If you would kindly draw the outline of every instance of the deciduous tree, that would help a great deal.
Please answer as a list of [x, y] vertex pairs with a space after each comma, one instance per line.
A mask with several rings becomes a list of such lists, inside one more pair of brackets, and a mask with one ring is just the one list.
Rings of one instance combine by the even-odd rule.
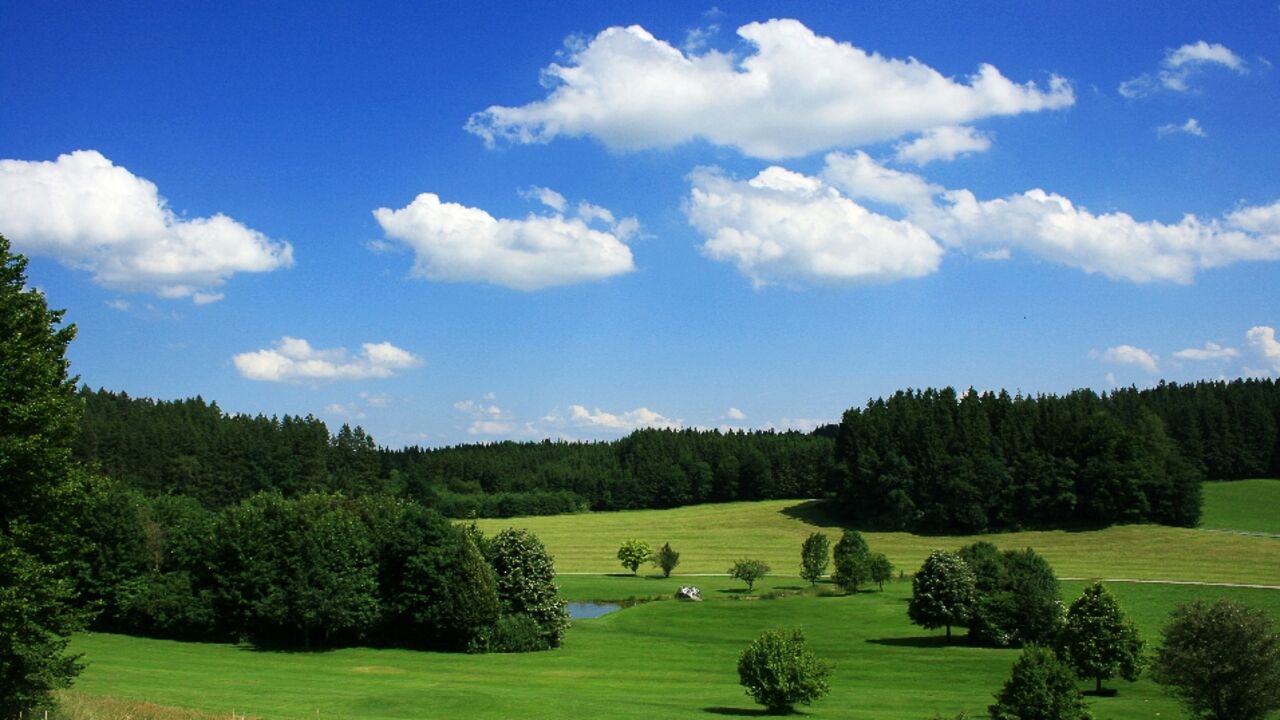
[[653, 562], [663, 571], [664, 577], [670, 577], [671, 573], [679, 564], [680, 554], [672, 548], [669, 543], [664, 543], [663, 547], [655, 554]]
[[650, 560], [652, 556], [651, 548], [646, 542], [636, 539], [628, 539], [622, 543], [617, 553], [617, 557], [624, 567], [630, 570], [633, 574], [637, 574], [640, 565]]
[[992, 720], [1089, 720], [1090, 715], [1070, 669], [1059, 660], [1050, 649], [1034, 645], [1026, 647], [1013, 666], [1010, 677], [996, 697], [996, 703], [988, 707]]
[[1113, 595], [1100, 583], [1092, 583], [1069, 607], [1059, 641], [1060, 654], [1065, 662], [1082, 678], [1093, 678], [1096, 682], [1096, 692], [1102, 693], [1102, 682], [1118, 675], [1129, 682], [1137, 681], [1144, 664], [1144, 645], [1135, 626], [1126, 616]]
[[786, 714], [792, 712], [797, 703], [808, 705], [829, 692], [828, 679], [832, 670], [831, 666], [819, 660], [808, 647], [800, 630], [768, 630], [748, 646], [740, 655], [737, 667], [741, 683], [757, 703], [765, 706], [771, 714]]
[[749, 593], [753, 588], [754, 582], [766, 576], [770, 569], [768, 565], [762, 561], [753, 559], [742, 559], [735, 562], [728, 572], [731, 578], [742, 580], [747, 583]]
[[802, 546], [801, 557], [802, 564], [801, 571], [801, 577], [814, 585], [826, 572], [830, 562], [831, 552], [830, 542], [827, 536], [820, 532], [814, 532], [807, 537]]
[[951, 626], [956, 625], [965, 625], [971, 617], [975, 598], [975, 582], [973, 573], [965, 562], [953, 553], [936, 549], [929, 556], [913, 578], [913, 594], [908, 607], [908, 615], [912, 622], [927, 629], [946, 628], [947, 638], [951, 639]]

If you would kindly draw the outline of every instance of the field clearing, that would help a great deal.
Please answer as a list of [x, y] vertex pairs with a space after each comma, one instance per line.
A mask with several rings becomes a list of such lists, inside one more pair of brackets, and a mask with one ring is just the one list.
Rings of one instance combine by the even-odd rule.
[[[264, 718], [367, 718], [375, 720], [439, 717], [496, 718], [635, 718], [752, 715], [755, 708], [737, 683], [735, 664], [740, 649], [767, 627], [802, 627], [818, 655], [836, 664], [831, 695], [805, 711], [815, 717], [891, 720], [921, 720], [939, 712], [950, 718], [962, 710], [981, 718], [1018, 652], [945, 644], [941, 631], [924, 631], [909, 624], [904, 611], [911, 584], [895, 581], [884, 592], [832, 597], [797, 596], [774, 600], [722, 600], [693, 604], [671, 600], [638, 605], [601, 618], [575, 622], [562, 649], [543, 653], [479, 656], [354, 648], [322, 653], [259, 652], [239, 646], [171, 642], [102, 634], [80, 635], [74, 645], [91, 664], [71, 695], [129, 697], [163, 706], [188, 707], [229, 718], [231, 712]], [[1174, 604], [1200, 598], [1232, 597], [1280, 615], [1280, 591], [1141, 585], [1116, 586], [1112, 589], [1150, 641]], [[1147, 678], [1135, 684], [1113, 683], [1121, 691], [1117, 697], [1091, 699], [1098, 719], [1131, 720], [1181, 716], [1181, 711]], [[1064, 583], [1064, 599], [1074, 599], [1083, 584]], [[155, 718], [202, 717], [171, 712]]]
[[[667, 541], [682, 555], [676, 573], [724, 573], [736, 559], [747, 557], [765, 560], [777, 575], [799, 575], [799, 549], [806, 535], [818, 529], [827, 533], [834, 545], [842, 526], [818, 501], [779, 500], [695, 506], [673, 509], [481, 520], [477, 524], [488, 534], [509, 527], [527, 528], [538, 535], [555, 558], [559, 573], [624, 573], [615, 556], [618, 546], [627, 538], [643, 539], [656, 548]], [[896, 532], [864, 532], [872, 551], [885, 553], [899, 570], [913, 573], [934, 548], [953, 549], [985, 539], [1004, 549], [1031, 547], [1047, 558], [1061, 577], [1199, 581], [1280, 586], [1280, 539], [1156, 525], [1121, 525], [1098, 530], [1076, 531], [1059, 530], [1015, 532], [975, 536], [927, 536]], [[1217, 511], [1218, 495], [1209, 491], [1206, 498], [1206, 515]], [[649, 566], [640, 572], [649, 575], [656, 571]]]
[[1224, 529], [1280, 535], [1280, 479], [1252, 479], [1235, 481], [1204, 483], [1204, 511], [1200, 527], [1212, 529]]

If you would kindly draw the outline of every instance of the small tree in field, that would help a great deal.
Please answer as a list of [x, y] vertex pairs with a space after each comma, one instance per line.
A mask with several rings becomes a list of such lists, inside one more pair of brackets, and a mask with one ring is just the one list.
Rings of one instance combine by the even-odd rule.
[[792, 712], [796, 703], [808, 705], [829, 692], [828, 678], [832, 670], [831, 666], [819, 660], [808, 647], [800, 630], [768, 630], [743, 651], [737, 664], [740, 682], [757, 703], [764, 705], [771, 714], [786, 714]]
[[1118, 675], [1130, 682], [1136, 681], [1144, 665], [1143, 653], [1144, 645], [1133, 623], [1129, 621], [1111, 593], [1100, 583], [1093, 583], [1069, 607], [1059, 642], [1062, 658], [1082, 678], [1093, 678], [1096, 682], [1096, 692], [1102, 693], [1102, 682]]
[[747, 583], [748, 593], [752, 590], [755, 581], [766, 576], [770, 569], [768, 565], [762, 561], [751, 559], [743, 559], [737, 561], [729, 570], [730, 577], [741, 580]]
[[664, 577], [670, 577], [671, 572], [678, 566], [680, 553], [671, 548], [670, 543], [664, 543], [663, 547], [655, 554], [653, 562], [663, 571]]
[[894, 566], [883, 553], [873, 553], [869, 558], [867, 563], [868, 571], [869, 580], [876, 583], [878, 587], [882, 592], [884, 583], [891, 580], [893, 576]]
[[1280, 707], [1280, 639], [1268, 614], [1229, 600], [1220, 600], [1211, 606], [1198, 602], [1176, 608], [1162, 631], [1164, 643], [1157, 653], [1152, 670], [1153, 678], [1181, 701], [1195, 719], [1202, 720], [1261, 720]]
[[965, 562], [953, 553], [940, 550], [934, 550], [913, 578], [913, 595], [908, 606], [908, 615], [912, 622], [929, 630], [946, 626], [947, 638], [951, 639], [951, 626], [964, 625], [970, 618], [975, 600], [975, 584], [974, 575]]
[[870, 556], [869, 547], [860, 532], [853, 530], [845, 530], [834, 548], [834, 559], [835, 571], [832, 579], [846, 591], [856, 593], [859, 585], [869, 580], [868, 560]]
[[989, 706], [990, 717], [994, 720], [1089, 720], [1090, 715], [1069, 668], [1060, 661], [1050, 649], [1032, 645], [1027, 647], [1014, 665], [1009, 679], [996, 697], [996, 704]]
[[640, 565], [650, 560], [652, 555], [650, 546], [646, 542], [636, 539], [629, 539], [623, 542], [617, 553], [617, 557], [624, 567], [636, 574]]
[[802, 562], [801, 577], [814, 585], [827, 572], [831, 550], [829, 540], [825, 534], [818, 532], [814, 532], [809, 535], [802, 545]]

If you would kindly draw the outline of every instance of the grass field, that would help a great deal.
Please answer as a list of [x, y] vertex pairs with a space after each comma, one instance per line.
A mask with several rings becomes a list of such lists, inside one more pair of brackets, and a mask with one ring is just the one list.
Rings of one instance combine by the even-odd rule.
[[[568, 599], [668, 598], [631, 607], [598, 619], [574, 622], [563, 648], [546, 653], [477, 656], [356, 648], [320, 653], [259, 652], [242, 646], [169, 642], [103, 634], [83, 634], [73, 644], [91, 665], [65, 698], [60, 720], [204, 720], [217, 717], [282, 718], [633, 718], [747, 716], [759, 714], [737, 683], [735, 664], [740, 649], [767, 627], [803, 627], [817, 653], [835, 664], [831, 695], [804, 711], [813, 717], [917, 720], [966, 712], [981, 718], [1018, 652], [945, 645], [941, 634], [910, 626], [904, 610], [911, 583], [898, 580], [880, 591], [842, 597], [823, 584], [821, 596], [796, 577], [800, 541], [816, 528], [837, 537], [839, 529], [818, 504], [790, 501], [480, 522], [488, 533], [513, 524], [536, 531], [558, 559], [561, 575], [562, 592]], [[1002, 548], [1033, 546], [1065, 577], [1123, 577], [1280, 585], [1280, 538], [1153, 526], [1122, 526], [1099, 531], [1010, 533], [988, 537]], [[1113, 582], [1110, 587], [1151, 644], [1172, 607], [1194, 599], [1235, 598], [1280, 617], [1280, 590]], [[1121, 683], [1116, 697], [1090, 698], [1096, 719], [1130, 720], [1185, 717], [1149, 678], [1135, 684]], [[1206, 514], [1231, 528], [1264, 532], [1245, 525], [1270, 518], [1258, 505], [1273, 506], [1268, 481], [1231, 485], [1245, 497], [1206, 487]], [[675, 577], [625, 575], [613, 556], [619, 543], [629, 537], [671, 543], [683, 556]], [[933, 547], [953, 548], [977, 539], [868, 532], [869, 543], [909, 574]], [[717, 574], [742, 555], [770, 561], [775, 571], [747, 595], [742, 583]], [[694, 605], [669, 599], [678, 584], [698, 584], [708, 601]], [[1064, 601], [1075, 598], [1085, 581], [1063, 581]]]
[[[538, 535], [555, 558], [558, 572], [623, 573], [615, 554], [623, 539], [640, 538], [659, 548], [666, 541], [682, 554], [677, 573], [724, 573], [737, 558], [750, 557], [765, 560], [777, 574], [798, 575], [800, 544], [811, 531], [822, 530], [835, 542], [839, 537], [840, 525], [819, 502], [794, 500], [693, 506], [669, 510], [599, 513], [479, 521], [480, 527], [490, 534], [508, 526], [526, 527]], [[864, 533], [873, 551], [884, 552], [901, 571], [914, 572], [933, 548], [954, 549], [983, 538], [1003, 548], [1031, 547], [1046, 557], [1062, 577], [1127, 578], [1280, 585], [1280, 542], [1272, 538], [1151, 525], [1122, 525], [1094, 531], [1029, 531], [980, 536], [924, 536], [905, 533]], [[1241, 517], [1234, 510], [1217, 510], [1218, 495], [1210, 491], [1207, 514]], [[1265, 506], [1280, 509], [1280, 499]]]
[[1204, 512], [1201, 524], [1202, 528], [1224, 529], [1280, 535], [1280, 479], [1253, 479], [1237, 481], [1205, 483], [1204, 488]]

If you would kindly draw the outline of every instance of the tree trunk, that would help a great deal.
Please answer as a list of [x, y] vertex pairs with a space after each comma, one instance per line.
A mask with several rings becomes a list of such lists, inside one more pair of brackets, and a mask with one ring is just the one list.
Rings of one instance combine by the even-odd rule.
[[1102, 682], [1103, 678], [1100, 675], [1096, 677], [1096, 693], [1101, 696], [1102, 690]]

